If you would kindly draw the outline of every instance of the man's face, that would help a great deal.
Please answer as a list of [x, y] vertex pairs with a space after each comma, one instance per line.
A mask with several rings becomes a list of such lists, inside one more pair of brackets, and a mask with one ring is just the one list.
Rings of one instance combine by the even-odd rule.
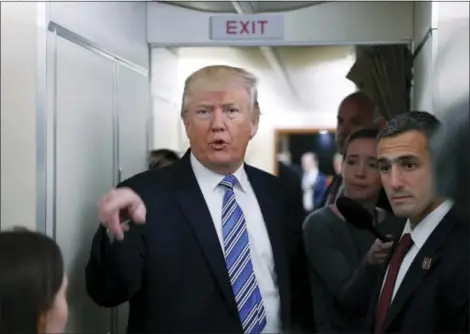
[[243, 162], [248, 143], [257, 132], [258, 121], [254, 114], [247, 89], [240, 85], [232, 84], [230, 85], [221, 85], [221, 90], [217, 90], [213, 85], [192, 90], [189, 96], [187, 111], [183, 118], [187, 135], [190, 143], [191, 150], [200, 162], [216, 172], [223, 174], [233, 173]]
[[316, 157], [312, 154], [311, 153], [307, 153], [301, 156], [301, 166], [303, 171], [306, 172], [314, 170], [318, 168], [318, 165]]
[[428, 147], [428, 143], [426, 137], [422, 132], [416, 131], [410, 131], [391, 137], [382, 138], [379, 142], [378, 151], [379, 170], [380, 170], [382, 183], [390, 202], [395, 215], [399, 217], [403, 217], [412, 219], [419, 221], [426, 216], [436, 199], [433, 187], [432, 178], [432, 172]]
[[366, 110], [360, 107], [360, 105], [354, 101], [344, 101], [340, 107], [338, 111], [337, 121], [336, 136], [336, 141], [339, 152], [343, 152], [345, 142], [350, 135], [360, 129], [373, 126], [373, 110]]

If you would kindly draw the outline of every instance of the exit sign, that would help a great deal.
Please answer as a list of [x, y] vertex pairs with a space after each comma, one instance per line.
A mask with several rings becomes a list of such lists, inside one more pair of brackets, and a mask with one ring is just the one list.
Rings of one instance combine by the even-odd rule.
[[210, 36], [211, 40], [280, 40], [284, 39], [284, 15], [219, 15], [210, 17]]

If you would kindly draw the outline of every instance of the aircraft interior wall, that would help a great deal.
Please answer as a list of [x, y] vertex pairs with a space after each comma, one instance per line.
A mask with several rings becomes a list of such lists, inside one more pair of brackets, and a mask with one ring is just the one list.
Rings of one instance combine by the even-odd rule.
[[[247, 162], [273, 173], [275, 129], [335, 128], [336, 109], [341, 99], [357, 88], [346, 76], [355, 59], [354, 38], [356, 42], [393, 40], [421, 42], [428, 30], [434, 27], [434, 7], [424, 2], [413, 6], [404, 1], [396, 5], [383, 2], [359, 2], [354, 13], [361, 17], [374, 18], [373, 22], [351, 18], [352, 1], [335, 17], [340, 2], [329, 4], [306, 23], [306, 14], [287, 12], [287, 37], [299, 44], [315, 40], [324, 46], [281, 46], [272, 48], [281, 66], [275, 66], [258, 46], [244, 47], [217, 46], [207, 36], [209, 15], [155, 2], [1, 2], [1, 209], [0, 230], [19, 225], [46, 233], [56, 239], [63, 252], [70, 281], [69, 297], [70, 317], [66, 333], [124, 333], [127, 322], [127, 306], [112, 310], [98, 308], [87, 296], [84, 284], [84, 268], [89, 254], [91, 239], [98, 226], [95, 210], [97, 199], [118, 182], [146, 169], [148, 151], [153, 148], [168, 148], [183, 153], [189, 145], [180, 119], [181, 98], [184, 79], [194, 70], [210, 64], [224, 64], [245, 67], [260, 77], [259, 97], [262, 114], [259, 131], [249, 147]], [[435, 59], [449, 33], [443, 32], [428, 40], [415, 62], [414, 108], [428, 110], [432, 107], [428, 83], [433, 80]], [[438, 24], [450, 31], [456, 21], [468, 24], [468, 16], [458, 16], [465, 10], [454, 5], [453, 10], [442, 11]], [[207, 47], [188, 47], [188, 37]], [[323, 32], [316, 25], [319, 21], [324, 23]], [[194, 18], [184, 25], [179, 23], [186, 18]], [[349, 25], [358, 28], [346, 31]]]
[[71, 3], [52, 2], [2, 3], [2, 65], [1, 71], [2, 87], [1, 111], [2, 121], [2, 164], [1, 229], [19, 225], [43, 232], [54, 238], [61, 247], [69, 280], [69, 319], [66, 331], [70, 333], [93, 333], [124, 332], [127, 324], [126, 306], [111, 310], [98, 307], [86, 294], [84, 270], [89, 254], [92, 238], [98, 227], [95, 211], [97, 199], [118, 182], [146, 169], [150, 140], [148, 132], [150, 115], [149, 58], [145, 29], [146, 3], [131, 2]]

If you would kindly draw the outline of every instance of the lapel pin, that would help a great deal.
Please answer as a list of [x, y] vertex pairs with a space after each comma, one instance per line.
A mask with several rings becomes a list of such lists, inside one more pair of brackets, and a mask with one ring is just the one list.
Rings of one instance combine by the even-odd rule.
[[427, 257], [426, 256], [423, 260], [422, 265], [423, 266], [421, 266], [423, 270], [429, 270], [431, 266], [432, 260], [431, 258]]

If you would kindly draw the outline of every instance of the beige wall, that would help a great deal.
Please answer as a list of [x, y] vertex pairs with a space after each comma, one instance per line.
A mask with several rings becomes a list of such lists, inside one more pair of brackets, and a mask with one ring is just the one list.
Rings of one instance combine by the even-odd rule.
[[36, 63], [37, 29], [36, 21], [38, 4], [31, 2], [1, 2], [1, 197], [1, 230], [5, 229], [15, 225], [22, 225], [32, 229], [36, 229], [36, 125], [35, 121], [36, 117]]

